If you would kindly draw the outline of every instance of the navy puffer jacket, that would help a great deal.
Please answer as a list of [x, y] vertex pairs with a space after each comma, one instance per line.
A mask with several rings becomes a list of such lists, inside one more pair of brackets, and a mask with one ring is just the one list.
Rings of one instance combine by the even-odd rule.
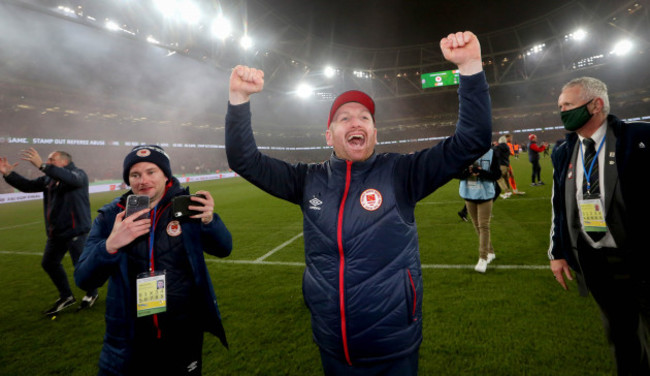
[[[104, 343], [100, 357], [100, 368], [116, 374], [128, 373], [129, 361], [133, 352], [132, 344], [135, 333], [136, 313], [136, 292], [132, 289], [136, 282], [130, 279], [129, 256], [132, 247], [137, 247], [148, 240], [147, 236], [140, 237], [114, 254], [109, 254], [106, 249], [106, 241], [112, 230], [116, 215], [123, 210], [126, 196], [132, 192], [127, 193], [101, 208], [92, 228], [74, 273], [75, 281], [80, 288], [88, 290], [100, 287], [108, 280], [108, 287], [105, 318], [106, 328]], [[168, 247], [175, 245], [174, 252], [185, 252], [189, 263], [202, 310], [200, 325], [204, 330], [217, 336], [226, 347], [227, 343], [214, 289], [207, 268], [203, 252], [220, 257], [227, 257], [232, 249], [232, 238], [224, 223], [216, 213], [212, 221], [206, 225], [197, 220], [190, 221], [178, 220], [172, 216], [171, 200], [174, 196], [190, 194], [187, 190], [181, 187], [176, 178], [159, 204], [159, 214], [160, 218], [155, 226], [155, 254], [161, 254], [169, 251]], [[180, 224], [180, 231], [169, 232], [169, 226], [172, 226]], [[182, 238], [182, 242], [170, 241], [172, 236]]]
[[483, 73], [461, 77], [459, 92], [460, 112], [455, 135], [444, 140], [434, 147], [411, 154], [373, 154], [367, 161], [354, 163], [331, 156], [330, 160], [317, 164], [290, 164], [264, 155], [257, 149], [251, 127], [250, 102], [235, 106], [229, 105], [226, 120], [226, 151], [231, 168], [245, 178], [267, 192], [301, 206], [304, 218], [304, 234], [306, 267], [303, 279], [304, 298], [311, 312], [313, 336], [320, 349], [350, 364], [381, 361], [407, 356], [417, 350], [422, 340], [422, 278], [414, 211], [416, 203], [450, 180], [464, 168], [485, 153], [490, 148], [491, 132], [491, 113], [487, 82]]

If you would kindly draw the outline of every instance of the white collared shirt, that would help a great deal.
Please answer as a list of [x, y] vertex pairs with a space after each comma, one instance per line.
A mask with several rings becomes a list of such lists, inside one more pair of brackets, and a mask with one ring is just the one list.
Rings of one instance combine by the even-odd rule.
[[[598, 163], [599, 185], [600, 195], [603, 205], [602, 204], [603, 215], [606, 216], [605, 193], [605, 169], [606, 141], [604, 141], [601, 149], [598, 155]], [[576, 203], [583, 199], [583, 182], [585, 178], [583, 160], [584, 146], [577, 145], [578, 149], [578, 156], [576, 162]], [[604, 247], [615, 248], [617, 247], [613, 237], [608, 230], [606, 234], [600, 241], [594, 243], [582, 228], [583, 233], [587, 242], [594, 248], [600, 248]], [[591, 137], [595, 144], [596, 152], [601, 145], [600, 144], [606, 137], [607, 123], [606, 119]], [[578, 134], [580, 144], [586, 138]]]

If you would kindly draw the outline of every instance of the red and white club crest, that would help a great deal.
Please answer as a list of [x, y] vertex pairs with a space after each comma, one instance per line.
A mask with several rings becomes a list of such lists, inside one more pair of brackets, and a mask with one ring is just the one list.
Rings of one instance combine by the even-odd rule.
[[367, 189], [361, 194], [360, 199], [361, 206], [365, 209], [369, 211], [374, 211], [378, 209], [381, 205], [383, 200], [381, 193], [375, 189]]
[[151, 153], [152, 152], [148, 149], [141, 149], [136, 152], [136, 154], [137, 156], [142, 157], [146, 157], [150, 155]]
[[179, 222], [177, 221], [171, 221], [167, 226], [166, 231], [169, 236], [174, 237], [179, 236], [181, 233], [181, 226]]

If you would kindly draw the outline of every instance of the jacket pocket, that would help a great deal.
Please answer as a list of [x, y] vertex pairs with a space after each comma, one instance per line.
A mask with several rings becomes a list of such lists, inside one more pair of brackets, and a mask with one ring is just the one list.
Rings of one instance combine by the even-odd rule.
[[408, 323], [411, 323], [417, 321], [417, 301], [418, 297], [414, 278], [410, 270], [407, 268], [405, 272], [406, 276], [405, 280], [406, 288], [406, 303], [408, 315]]

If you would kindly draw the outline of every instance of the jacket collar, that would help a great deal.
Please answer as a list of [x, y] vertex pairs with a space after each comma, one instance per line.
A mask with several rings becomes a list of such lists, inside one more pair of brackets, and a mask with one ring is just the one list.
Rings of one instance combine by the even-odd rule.
[[[352, 167], [353, 171], [364, 171], [368, 169], [375, 163], [377, 156], [376, 152], [374, 150], [372, 154], [366, 161], [360, 162], [353, 162]], [[330, 164], [334, 170], [341, 169], [345, 170], [348, 161], [340, 158], [336, 156], [333, 151], [330, 157]]]

